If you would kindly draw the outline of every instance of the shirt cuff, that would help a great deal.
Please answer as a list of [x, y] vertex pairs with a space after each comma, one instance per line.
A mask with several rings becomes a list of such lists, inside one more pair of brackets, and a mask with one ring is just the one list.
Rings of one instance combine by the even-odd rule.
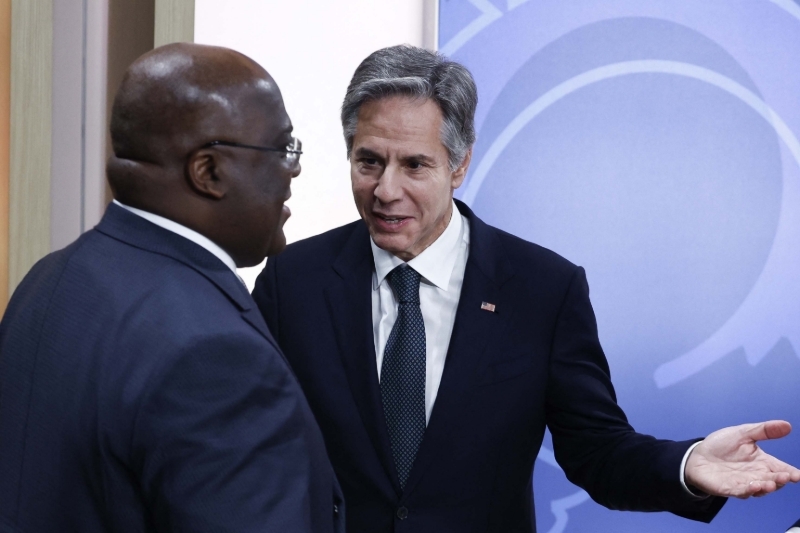
[[693, 497], [700, 499], [704, 499], [709, 497], [709, 495], [701, 493], [700, 494], [696, 493], [689, 489], [685, 481], [685, 470], [686, 464], [690, 455], [697, 446], [701, 444], [702, 440], [693, 444], [687, 451], [684, 456], [680, 466], [680, 482], [683, 488], [687, 493]]
[[786, 532], [788, 533], [800, 533], [800, 527], [793, 527]]

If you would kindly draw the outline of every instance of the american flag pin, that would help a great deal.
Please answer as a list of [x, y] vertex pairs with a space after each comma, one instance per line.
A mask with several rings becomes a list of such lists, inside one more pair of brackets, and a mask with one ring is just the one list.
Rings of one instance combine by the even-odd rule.
[[484, 310], [491, 312], [495, 312], [496, 307], [495, 304], [490, 303], [486, 302], [482, 302], [481, 305], [481, 309]]

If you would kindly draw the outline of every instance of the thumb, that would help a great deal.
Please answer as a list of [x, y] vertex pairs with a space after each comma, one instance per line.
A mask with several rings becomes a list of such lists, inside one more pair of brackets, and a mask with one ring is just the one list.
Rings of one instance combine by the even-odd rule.
[[790, 422], [779, 420], [773, 420], [755, 424], [748, 424], [743, 427], [745, 436], [755, 441], [778, 439], [784, 437], [790, 433], [792, 428]]

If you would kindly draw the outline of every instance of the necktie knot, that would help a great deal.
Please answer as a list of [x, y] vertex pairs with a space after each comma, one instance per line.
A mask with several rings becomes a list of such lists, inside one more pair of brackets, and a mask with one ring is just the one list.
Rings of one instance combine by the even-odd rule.
[[420, 274], [406, 264], [404, 264], [397, 267], [389, 273], [388, 280], [392, 288], [399, 303], [409, 303], [419, 305], [419, 287], [421, 278]]

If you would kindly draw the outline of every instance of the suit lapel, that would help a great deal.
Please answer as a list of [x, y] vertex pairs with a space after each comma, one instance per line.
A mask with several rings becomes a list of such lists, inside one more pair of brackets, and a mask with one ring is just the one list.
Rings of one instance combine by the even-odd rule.
[[358, 224], [333, 266], [338, 278], [324, 291], [342, 359], [353, 397], [370, 438], [388, 477], [399, 494], [400, 488], [391, 452], [389, 437], [383, 411], [380, 393], [372, 326], [372, 306], [371, 301], [373, 261], [366, 225]]
[[[479, 362], [487, 347], [491, 347], [503, 334], [511, 309], [504, 308], [500, 288], [514, 273], [506, 267], [505, 255], [494, 230], [482, 222], [462, 203], [457, 201], [458, 209], [468, 218], [470, 225], [470, 249], [454, 325], [441, 382], [425, 435], [403, 494], [409, 494], [420, 480], [428, 466], [434, 458], [448, 453], [448, 443], [452, 429], [464, 420], [463, 404], [475, 379]], [[483, 302], [495, 303], [496, 313], [481, 309]]]
[[[447, 453], [451, 430], [464, 420], [462, 405], [475, 378], [479, 362], [487, 348], [503, 335], [510, 311], [501, 301], [501, 286], [513, 275], [494, 229], [483, 223], [463, 203], [456, 201], [458, 208], [470, 222], [470, 250], [450, 344], [437, 397], [423, 441], [403, 493], [408, 495], [420, 480], [433, 459]], [[324, 290], [342, 359], [354, 400], [381, 462], [397, 493], [401, 494], [382, 407], [374, 346], [371, 299], [373, 262], [366, 225], [360, 224], [356, 228], [334, 264], [337, 280]], [[481, 309], [482, 301], [496, 304], [496, 313]]]

